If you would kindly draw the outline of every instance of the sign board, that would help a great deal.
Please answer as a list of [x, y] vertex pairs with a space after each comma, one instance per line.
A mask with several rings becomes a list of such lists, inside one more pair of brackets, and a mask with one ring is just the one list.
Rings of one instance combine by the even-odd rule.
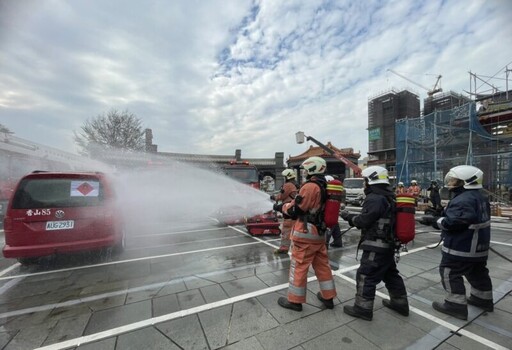
[[373, 141], [380, 140], [381, 138], [381, 130], [379, 127], [375, 127], [377, 128], [368, 129], [368, 133], [369, 141]]

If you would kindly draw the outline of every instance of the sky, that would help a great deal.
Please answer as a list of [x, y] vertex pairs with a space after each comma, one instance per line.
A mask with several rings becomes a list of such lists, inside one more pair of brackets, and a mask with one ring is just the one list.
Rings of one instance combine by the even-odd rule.
[[[74, 153], [78, 151], [73, 135], [88, 121], [112, 110], [133, 112], [153, 134], [153, 142], [163, 152], [230, 155], [240, 148], [244, 158], [273, 158], [276, 152], [284, 152], [286, 158], [303, 153], [313, 143], [295, 144], [295, 132], [300, 131], [325, 143], [330, 142], [338, 148], [352, 148], [364, 158], [368, 150], [368, 99], [394, 88], [414, 91], [423, 99], [441, 74], [441, 88], [463, 94], [470, 89], [470, 70], [505, 91], [505, 66], [512, 70], [512, 0], [429, 1], [381, 0], [350, 1], [184, 0], [169, 1], [99, 0], [0, 0], [0, 122], [21, 138]], [[488, 87], [478, 81], [479, 93]], [[410, 79], [390, 73], [389, 68]]]

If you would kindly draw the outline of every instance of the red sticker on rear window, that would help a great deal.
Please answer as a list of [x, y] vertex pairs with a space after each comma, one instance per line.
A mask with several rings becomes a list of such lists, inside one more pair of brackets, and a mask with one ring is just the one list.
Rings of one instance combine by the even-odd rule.
[[75, 196], [97, 197], [99, 194], [99, 182], [95, 181], [72, 181], [71, 184], [71, 192], [70, 194], [72, 197]]

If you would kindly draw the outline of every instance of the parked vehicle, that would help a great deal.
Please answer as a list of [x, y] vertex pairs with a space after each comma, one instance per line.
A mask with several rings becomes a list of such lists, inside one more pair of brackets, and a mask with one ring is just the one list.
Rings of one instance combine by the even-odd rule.
[[231, 161], [221, 166], [222, 171], [228, 176], [238, 181], [246, 184], [256, 189], [260, 189], [259, 173], [257, 168], [253, 165], [246, 161], [241, 161], [239, 162], [235, 161]]
[[114, 191], [110, 181], [106, 174], [97, 172], [44, 172], [36, 171], [21, 178], [8, 204], [4, 219], [5, 245], [3, 249], [3, 255], [7, 258], [16, 258], [22, 263], [26, 264], [34, 262], [40, 257], [61, 253], [67, 253], [92, 250], [107, 247], [112, 247], [119, 251], [124, 249], [125, 239], [121, 215], [116, 204]]
[[364, 178], [344, 178], [343, 185], [345, 190], [346, 196], [346, 203], [349, 204], [361, 206], [365, 198], [364, 187]]

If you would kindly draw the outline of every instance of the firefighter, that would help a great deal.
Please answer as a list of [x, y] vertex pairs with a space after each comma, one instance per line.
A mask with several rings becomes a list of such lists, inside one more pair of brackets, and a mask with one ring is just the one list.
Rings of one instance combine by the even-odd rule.
[[403, 182], [399, 182], [395, 192], [398, 196], [398, 194], [403, 194], [407, 193], [407, 191], [405, 187], [404, 188], [404, 184]]
[[418, 200], [420, 196], [421, 192], [421, 188], [418, 184], [416, 180], [412, 180], [410, 185], [407, 190], [407, 193], [413, 195], [416, 201], [416, 205], [418, 204]]
[[405, 316], [409, 316], [409, 309], [406, 288], [397, 268], [395, 260], [395, 243], [392, 229], [395, 213], [395, 196], [389, 185], [389, 179], [387, 170], [379, 166], [370, 166], [362, 171], [365, 182], [365, 190], [366, 197], [359, 215], [351, 213], [346, 210], [341, 211], [341, 218], [348, 221], [349, 225], [361, 229], [361, 237], [358, 248], [360, 247], [363, 251], [361, 262], [356, 274], [356, 291], [355, 302], [353, 306], [344, 306], [344, 312], [352, 316], [371, 321], [373, 317], [373, 309], [377, 283], [383, 281], [389, 292], [390, 300], [383, 300], [383, 305]]
[[[282, 172], [282, 176], [285, 178], [285, 182], [280, 191], [276, 196], [272, 195], [270, 197], [271, 200], [273, 200], [284, 203], [288, 203], [292, 201], [297, 194], [298, 186], [295, 180], [296, 178], [295, 172], [291, 169], [286, 169]], [[290, 240], [290, 235], [291, 231], [294, 221], [288, 215], [284, 215], [283, 221], [281, 227], [281, 238], [280, 247], [273, 252], [276, 254], [288, 254], [289, 249], [291, 241]]]
[[[441, 229], [443, 242], [441, 262], [439, 268], [442, 284], [447, 293], [444, 302], [433, 302], [432, 306], [436, 310], [463, 320], [467, 320], [468, 314], [467, 304], [473, 305], [491, 313], [494, 309], [492, 290], [492, 284], [487, 267], [487, 263], [491, 232], [490, 221], [490, 202], [482, 193], [483, 172], [474, 166], [462, 165], [450, 169], [445, 178], [445, 185], [454, 195], [446, 207], [441, 217], [431, 225], [435, 228]], [[465, 277], [471, 286], [470, 295], [467, 299], [463, 277]]]
[[427, 191], [429, 191], [429, 198], [431, 202], [434, 209], [435, 210], [436, 210], [440, 209], [441, 205], [441, 199], [439, 191], [440, 191], [437, 181], [433, 180], [434, 181], [431, 181], [430, 187], [427, 188]]
[[[329, 246], [329, 242], [331, 247], [338, 248], [343, 247], [341, 230], [338, 222], [333, 228], [327, 229], [325, 236], [326, 240], [326, 247], [328, 250]], [[325, 178], [327, 182], [331, 181], [335, 179], [335, 177], [330, 175], [325, 175]], [[331, 239], [332, 236], [332, 243], [330, 243]]]
[[317, 298], [321, 301], [326, 308], [331, 309], [335, 306], [333, 300], [337, 294], [329, 262], [325, 243], [322, 207], [326, 197], [322, 194], [326, 185], [324, 174], [327, 165], [323, 158], [314, 156], [305, 160], [301, 166], [307, 173], [306, 181], [301, 187], [297, 196], [291, 202], [280, 205], [274, 205], [274, 209], [280, 211], [296, 220], [292, 230], [291, 261], [289, 275], [289, 285], [287, 297], [280, 297], [277, 302], [281, 307], [297, 311], [302, 311], [302, 304], [306, 302], [307, 281], [309, 267], [312, 266], [320, 286], [320, 290], [317, 294]]

